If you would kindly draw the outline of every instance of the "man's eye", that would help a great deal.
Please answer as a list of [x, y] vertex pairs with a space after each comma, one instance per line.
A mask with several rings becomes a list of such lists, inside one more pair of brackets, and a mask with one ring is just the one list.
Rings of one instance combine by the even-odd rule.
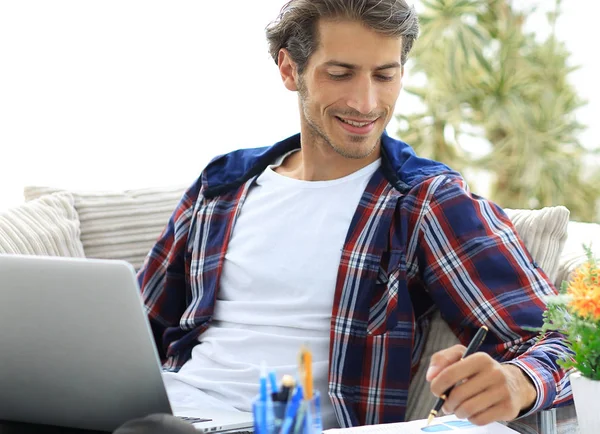
[[329, 77], [334, 80], [341, 80], [349, 77], [350, 75], [349, 73], [337, 74], [328, 73]]
[[393, 80], [394, 78], [394, 76], [378, 75], [377, 74], [376, 78], [381, 81], [388, 82]]

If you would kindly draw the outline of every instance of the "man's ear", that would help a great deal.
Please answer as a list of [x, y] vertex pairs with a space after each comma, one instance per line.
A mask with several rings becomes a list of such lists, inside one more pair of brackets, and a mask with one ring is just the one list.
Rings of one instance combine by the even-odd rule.
[[280, 72], [281, 77], [284, 84], [287, 89], [291, 91], [298, 91], [297, 80], [297, 68], [295, 63], [292, 59], [288, 51], [282, 48], [278, 54], [278, 65]]

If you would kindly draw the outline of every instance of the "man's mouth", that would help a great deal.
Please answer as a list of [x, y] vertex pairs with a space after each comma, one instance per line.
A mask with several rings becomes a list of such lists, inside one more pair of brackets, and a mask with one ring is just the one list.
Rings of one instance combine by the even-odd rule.
[[366, 121], [358, 121], [354, 120], [346, 119], [336, 116], [336, 118], [342, 122], [355, 127], [361, 128], [366, 126], [376, 121], [377, 119]]
[[375, 124], [378, 118], [371, 120], [361, 120], [342, 118], [338, 116], [334, 117], [340, 122], [340, 126], [349, 133], [355, 135], [367, 135], [372, 132], [375, 127]]

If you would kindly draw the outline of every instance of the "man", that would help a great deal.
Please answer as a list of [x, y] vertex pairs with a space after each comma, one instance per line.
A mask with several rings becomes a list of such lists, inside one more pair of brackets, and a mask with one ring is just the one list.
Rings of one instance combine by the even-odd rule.
[[[567, 350], [559, 335], [549, 334], [539, 343], [524, 327], [541, 325], [543, 297], [556, 291], [529, 255], [506, 215], [495, 205], [470, 193], [462, 177], [442, 164], [417, 157], [409, 146], [385, 134], [400, 92], [406, 59], [419, 30], [416, 15], [403, 0], [290, 0], [266, 33], [285, 88], [298, 93], [301, 133], [268, 148], [240, 150], [214, 159], [184, 196], [139, 274], [145, 304], [166, 367], [165, 380], [171, 401], [187, 406], [200, 402], [247, 411], [257, 391], [260, 366], [263, 361], [280, 375], [294, 371], [299, 347], [306, 342], [314, 352], [315, 387], [322, 392], [324, 428], [403, 421], [410, 378], [418, 364], [430, 314], [435, 306], [465, 345], [483, 324], [491, 330], [479, 353], [460, 361], [464, 346], [452, 347], [433, 356], [427, 378], [435, 395], [457, 383], [444, 408], [479, 425], [507, 419], [571, 400], [566, 372], [555, 363]], [[256, 120], [268, 129], [263, 116]]]

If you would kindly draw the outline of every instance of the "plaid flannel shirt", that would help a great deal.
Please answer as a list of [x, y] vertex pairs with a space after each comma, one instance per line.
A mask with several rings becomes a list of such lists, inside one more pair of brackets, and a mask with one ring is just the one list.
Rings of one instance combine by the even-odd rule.
[[[459, 174], [438, 163], [417, 157], [409, 146], [384, 134], [382, 138], [382, 166], [373, 176], [364, 192], [348, 232], [340, 262], [331, 321], [329, 380], [329, 393], [339, 422], [342, 427], [403, 421], [410, 379], [419, 363], [431, 313], [436, 307], [464, 345], [482, 324], [488, 326], [489, 332], [481, 349], [499, 361], [516, 364], [529, 375], [537, 391], [537, 399], [530, 412], [572, 401], [567, 372], [556, 363], [568, 351], [561, 335], [550, 333], [537, 342], [535, 334], [524, 329], [541, 325], [545, 296], [557, 292], [542, 270], [537, 266], [519, 238], [511, 222], [498, 206], [471, 193]], [[249, 189], [258, 175], [278, 157], [301, 145], [297, 135], [267, 148], [241, 150], [216, 158], [184, 195], [159, 239], [149, 254], [138, 276], [147, 312], [166, 369], [176, 371], [189, 359], [192, 350], [210, 323], [229, 239]]]

